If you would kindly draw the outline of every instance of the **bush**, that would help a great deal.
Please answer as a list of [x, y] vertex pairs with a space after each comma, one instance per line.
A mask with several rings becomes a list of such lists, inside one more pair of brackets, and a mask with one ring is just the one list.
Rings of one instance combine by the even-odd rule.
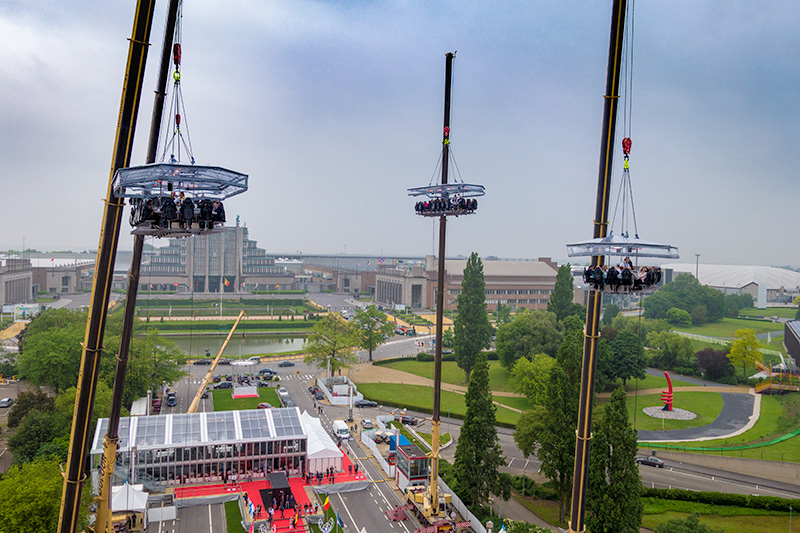
[[689, 367], [681, 366], [683, 367], [676, 367], [674, 370], [676, 373], [687, 376], [701, 376], [697, 369]]
[[723, 384], [730, 385], [737, 385], [738, 383], [736, 376], [732, 375], [727, 375], [721, 377], [716, 380], [716, 382]]
[[674, 307], [667, 311], [666, 316], [667, 321], [672, 325], [681, 326], [688, 326], [692, 325], [692, 318], [688, 312], [682, 309]]
[[744, 508], [789, 512], [789, 507], [797, 505], [797, 500], [767, 496], [746, 495], [704, 491], [695, 491], [676, 489], [660, 489], [644, 488], [643, 497], [647, 497], [707, 504], [714, 505], [746, 507]]

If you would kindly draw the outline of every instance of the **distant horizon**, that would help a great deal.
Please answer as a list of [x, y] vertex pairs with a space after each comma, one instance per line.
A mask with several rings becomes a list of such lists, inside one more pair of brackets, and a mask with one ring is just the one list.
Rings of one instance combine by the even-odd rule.
[[[268, 257], [279, 258], [295, 255], [314, 256], [336, 258], [357, 258], [361, 257], [370, 258], [398, 259], [405, 258], [423, 258], [427, 255], [436, 255], [431, 253], [412, 254], [360, 253], [350, 253], [338, 252], [334, 253], [316, 252], [273, 252], [263, 247], [267, 253]], [[495, 257], [499, 260], [510, 261], [536, 261], [540, 258], [549, 258], [559, 265], [569, 264], [578, 266], [590, 263], [590, 258], [571, 258], [559, 259], [547, 254], [538, 254], [534, 257], [504, 257], [491, 253], [484, 256], [480, 255], [481, 259], [485, 261], [487, 257]], [[701, 255], [700, 265], [733, 266], [763, 266], [786, 269], [800, 272], [800, 266], [790, 265], [761, 264], [752, 262], [746, 263], [704, 262]], [[27, 249], [36, 249], [40, 255], [60, 254], [96, 254], [96, 250], [86, 249], [68, 251], [62, 246], [55, 250], [43, 250], [25, 245]], [[661, 259], [657, 261], [648, 260], [646, 264], [660, 265], [665, 264], [677, 264], [696, 265], [695, 260], [673, 260]], [[447, 253], [446, 258], [468, 258], [468, 254], [452, 253]], [[118, 248], [117, 253], [132, 253], [133, 249]], [[0, 253], [4, 254], [15, 247], [1, 247]], [[612, 257], [610, 262], [607, 255], [606, 265], [614, 262]], [[161, 246], [152, 246], [157, 249]]]

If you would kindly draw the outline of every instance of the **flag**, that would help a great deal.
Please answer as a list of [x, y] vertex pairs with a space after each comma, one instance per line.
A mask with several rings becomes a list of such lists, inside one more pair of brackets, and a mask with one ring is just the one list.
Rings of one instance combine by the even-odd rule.
[[254, 527], [255, 521], [256, 520], [252, 521], [250, 526], [249, 531], [248, 533], [254, 533]]
[[368, 264], [369, 267], [371, 265], [371, 261], [368, 261], [367, 265]]
[[230, 280], [229, 280], [226, 278], [224, 278], [224, 284], [226, 287], [230, 285]]
[[379, 265], [384, 264], [384, 259], [379, 257], [378, 262]]
[[341, 527], [345, 527], [345, 526], [341, 518], [339, 513], [337, 513], [337, 521], [339, 526]]
[[260, 283], [256, 283], [255, 286], [255, 290], [258, 290], [259, 284]]
[[280, 286], [281, 285], [277, 284], [276, 283], [275, 288], [279, 288]]
[[326, 499], [323, 505], [323, 510], [327, 511], [330, 508], [330, 504], [329, 497], [326, 496]]
[[153, 289], [153, 285], [151, 282], [150, 287], [151, 291]]

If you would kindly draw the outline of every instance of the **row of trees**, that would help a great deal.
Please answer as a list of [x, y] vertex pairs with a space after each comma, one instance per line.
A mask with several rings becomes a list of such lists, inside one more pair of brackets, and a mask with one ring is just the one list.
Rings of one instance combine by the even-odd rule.
[[683, 273], [677, 275], [674, 281], [664, 286], [652, 295], [643, 300], [644, 317], [654, 319], [667, 319], [676, 324], [683, 325], [699, 325], [709, 322], [718, 322], [725, 316], [738, 316], [740, 309], [753, 307], [753, 298], [749, 295], [724, 295], [719, 291], [706, 285], [701, 285], [695, 277], [689, 274]]

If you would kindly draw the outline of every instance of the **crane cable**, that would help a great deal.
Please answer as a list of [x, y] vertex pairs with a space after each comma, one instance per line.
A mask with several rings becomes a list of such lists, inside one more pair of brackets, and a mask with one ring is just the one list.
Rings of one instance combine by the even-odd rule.
[[[166, 151], [170, 151], [170, 163], [179, 163], [182, 159], [182, 148], [193, 165], [195, 161], [188, 126], [181, 85], [182, 41], [182, 12], [183, 2], [179, 3], [173, 41], [173, 62], [174, 66], [173, 79], [173, 89], [170, 101], [170, 110], [168, 114], [171, 118], [171, 122], [167, 122], [166, 128], [170, 128], [172, 132], [171, 136], [164, 135], [165, 142], [161, 156], [161, 161], [166, 161]], [[186, 136], [182, 135], [185, 130]]]
[[[622, 91], [623, 135], [622, 145], [624, 157], [623, 172], [611, 224], [613, 228], [621, 202], [621, 235], [626, 238], [629, 236], [628, 231], [629, 217], [633, 222], [635, 238], [639, 238], [632, 187], [629, 169], [629, 156], [632, 146], [631, 134], [632, 124], [633, 67], [634, 63], [634, 22], [635, 0], [631, 0], [626, 16], [629, 20], [625, 27], [625, 31], [622, 66], [623, 87]], [[631, 215], [628, 217], [628, 204], [629, 202]]]

